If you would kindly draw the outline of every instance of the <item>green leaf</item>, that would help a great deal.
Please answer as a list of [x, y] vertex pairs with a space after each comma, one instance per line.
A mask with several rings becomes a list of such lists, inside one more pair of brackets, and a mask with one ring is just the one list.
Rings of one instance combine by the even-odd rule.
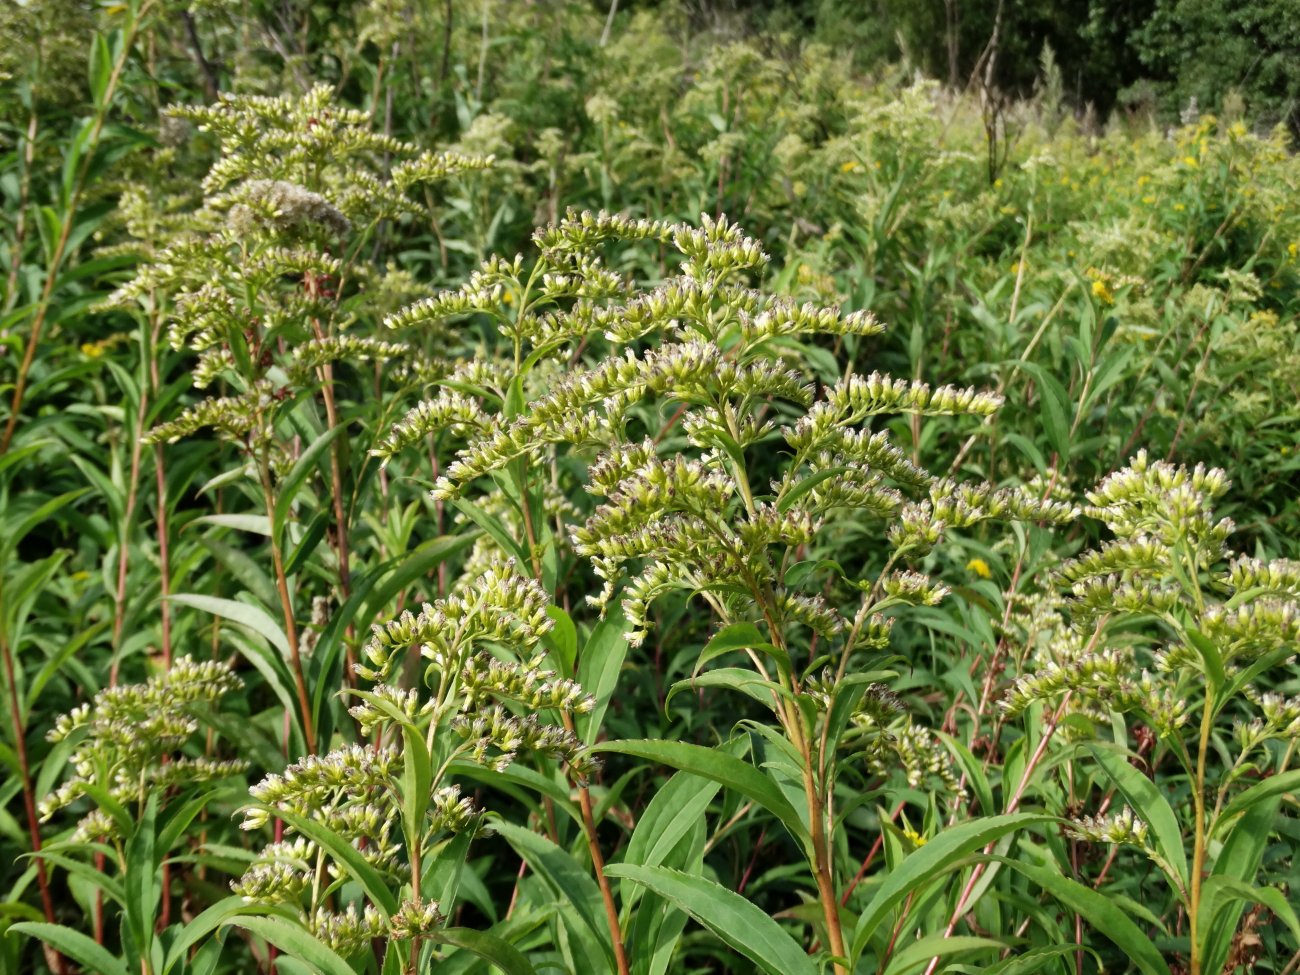
[[493, 829], [505, 838], [521, 857], [556, 894], [568, 901], [582, 925], [605, 954], [612, 968], [614, 962], [614, 954], [609, 931], [604, 922], [600, 891], [588, 870], [577, 863], [571, 855], [548, 839], [498, 817], [492, 818]]
[[671, 713], [671, 701], [681, 691], [712, 687], [721, 687], [744, 693], [772, 711], [777, 707], [773, 695], [794, 699], [791, 692], [776, 682], [765, 680], [753, 671], [745, 668], [726, 667], [712, 670], [674, 683], [665, 698], [664, 707], [665, 714]]
[[1134, 922], [1107, 896], [1064, 876], [1057, 870], [1003, 857], [990, 857], [1022, 874], [1054, 897], [1063, 907], [1080, 915], [1098, 932], [1105, 936], [1124, 952], [1132, 965], [1144, 975], [1170, 975], [1170, 971], [1159, 950]]
[[787, 511], [802, 497], [825, 481], [841, 475], [851, 469], [845, 466], [835, 466], [820, 470], [796, 483], [790, 490], [780, 495], [776, 505], [778, 511], [783, 513]]
[[[1275, 825], [1281, 801], [1280, 795], [1274, 794], [1252, 802], [1224, 839], [1213, 866], [1212, 874], [1247, 883], [1254, 882]], [[1244, 906], [1242, 901], [1234, 900], [1219, 911], [1202, 940], [1205, 950], [1204, 971], [1221, 971], [1229, 954]]]
[[1211, 703], [1224, 684], [1226, 679], [1224, 664], [1219, 650], [1211, 640], [1197, 630], [1190, 627], [1186, 629], [1187, 636], [1193, 647], [1199, 654], [1205, 666], [1205, 671], [1210, 687], [1209, 699]]
[[514, 540], [501, 522], [470, 501], [462, 498], [453, 500], [449, 503], [467, 517], [493, 539], [505, 552], [513, 557], [521, 567], [532, 564], [524, 547]]
[[960, 953], [1001, 950], [1006, 947], [1003, 942], [981, 937], [931, 934], [909, 944], [892, 957], [884, 975], [904, 975], [923, 966], [931, 959]]
[[228, 919], [247, 910], [248, 904], [241, 896], [230, 896], [210, 906], [192, 919], [182, 924], [176, 938], [170, 945], [162, 971], [162, 975], [167, 975], [175, 966], [186, 958], [189, 949], [203, 940], [211, 933], [226, 923]]
[[281, 918], [241, 915], [231, 919], [230, 924], [249, 930], [287, 954], [308, 964], [320, 975], [356, 975], [352, 968], [346, 961], [299, 926]]
[[1218, 832], [1219, 828], [1237, 815], [1247, 811], [1256, 804], [1276, 796], [1292, 792], [1300, 792], [1300, 769], [1294, 769], [1283, 773], [1273, 775], [1254, 785], [1237, 795], [1226, 805], [1212, 825], [1211, 830], [1212, 834]]
[[780, 788], [771, 778], [751, 765], [718, 749], [682, 742], [651, 740], [622, 740], [595, 744], [591, 751], [609, 751], [645, 759], [705, 777], [739, 793], [776, 816], [807, 851], [810, 841], [808, 830], [803, 820]]
[[1036, 948], [1013, 957], [984, 969], [984, 975], [1040, 975], [1045, 969], [1044, 962], [1049, 959], [1061, 957], [1082, 950], [1095, 955], [1091, 950], [1079, 945], [1065, 944]]
[[670, 901], [712, 932], [731, 948], [744, 956], [770, 975], [818, 975], [818, 968], [799, 943], [767, 913], [740, 895], [708, 879], [668, 868], [626, 864], [606, 866], [606, 876], [626, 879], [643, 886]]
[[1188, 865], [1180, 827], [1174, 811], [1152, 781], [1129, 763], [1126, 756], [1114, 747], [1096, 744], [1090, 746], [1091, 753], [1123, 796], [1128, 805], [1149, 825], [1157, 850], [1178, 876], [1170, 878], [1181, 891], [1186, 892], [1188, 885]]
[[269, 809], [273, 814], [306, 838], [314, 842], [332, 856], [359, 884], [370, 900], [387, 917], [396, 912], [399, 906], [397, 898], [388, 887], [381, 873], [363, 857], [350, 841], [339, 836], [315, 819], [280, 808], [262, 807]]
[[247, 627], [265, 638], [286, 658], [291, 654], [288, 639], [279, 624], [263, 608], [229, 599], [193, 594], [175, 594], [167, 598], [177, 603], [204, 611]]
[[39, 922], [22, 922], [9, 927], [8, 932], [26, 934], [48, 944], [77, 963], [100, 975], [130, 975], [125, 963], [86, 935], [62, 925]]
[[693, 672], [698, 674], [708, 662], [728, 652], [750, 649], [774, 656], [788, 673], [790, 664], [789, 657], [766, 639], [758, 628], [752, 623], [743, 622], [729, 625], [725, 627], [711, 638], [700, 653]]
[[452, 927], [439, 930], [434, 936], [435, 941], [467, 950], [491, 963], [507, 975], [534, 975], [534, 969], [522, 953], [503, 939], [489, 933], [462, 927]]
[[281, 537], [300, 487], [315, 469], [323, 453], [328, 450], [335, 439], [347, 428], [343, 425], [339, 425], [321, 435], [300, 455], [288, 474], [277, 487], [278, 495], [273, 513], [272, 526], [277, 538]]
[[938, 876], [958, 868], [966, 857], [1014, 831], [1028, 826], [1055, 821], [1053, 817], [1036, 814], [1018, 813], [972, 820], [944, 829], [908, 856], [889, 873], [860, 917], [854, 932], [850, 957], [855, 961], [861, 956], [871, 936], [892, 910], [908, 896]]
[[[652, 798], [638, 819], [622, 862], [643, 866], [660, 866], [682, 839], [705, 814], [721, 786], [715, 781], [687, 772], [677, 772]], [[625, 888], [620, 899], [627, 912], [635, 900]]]
[[562, 678], [574, 679], [577, 656], [577, 631], [570, 615], [558, 606], [548, 606], [546, 610], [547, 615], [555, 625], [543, 638], [543, 643], [554, 656], [557, 670]]
[[941, 731], [933, 732], [941, 739], [961, 766], [966, 775], [979, 806], [980, 811], [987, 815], [995, 813], [992, 788], [989, 782], [983, 765], [964, 743]]
[[1296, 942], [1300, 944], [1300, 919], [1284, 894], [1276, 888], [1258, 888], [1242, 880], [1222, 875], [1215, 875], [1207, 879], [1202, 888], [1201, 895], [1199, 929], [1202, 936], [1202, 955], [1215, 930], [1214, 921], [1222, 916], [1224, 905], [1236, 901], [1259, 904], [1273, 913], [1275, 917], [1286, 925]]
[[195, 518], [193, 524], [210, 524], [266, 536], [270, 536], [270, 521], [265, 515], [243, 514], [213, 514]]
[[595, 698], [596, 704], [592, 711], [577, 718], [578, 731], [584, 744], [591, 745], [600, 734], [604, 718], [617, 685], [628, 651], [626, 635], [627, 624], [620, 608], [616, 611], [612, 611], [594, 627], [583, 648], [577, 662], [578, 682], [584, 690]]
[[151, 792], [128, 845], [125, 884], [127, 898], [126, 911], [135, 942], [144, 958], [149, 956], [158, 895], [156, 876], [157, 865], [155, 855], [156, 824], [158, 792]]
[[1020, 369], [1031, 374], [1037, 383], [1043, 431], [1051, 447], [1058, 455], [1060, 463], [1064, 463], [1070, 456], [1070, 432], [1073, 415], [1073, 407], [1071, 398], [1062, 384], [1056, 377], [1038, 364], [1018, 360], [1015, 365]]
[[88, 67], [89, 85], [93, 104], [104, 108], [104, 99], [107, 92], [113, 64], [113, 59], [110, 53], [106, 39], [103, 34], [96, 33], [92, 39]]
[[423, 736], [415, 725], [404, 720], [400, 723], [404, 747], [401, 780], [401, 802], [403, 826], [405, 830], [408, 849], [418, 850], [432, 793], [431, 787], [433, 775], [432, 759]]

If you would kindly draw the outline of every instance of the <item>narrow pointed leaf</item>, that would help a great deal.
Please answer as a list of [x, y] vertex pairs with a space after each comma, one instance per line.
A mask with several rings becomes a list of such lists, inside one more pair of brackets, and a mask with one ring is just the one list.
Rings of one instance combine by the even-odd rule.
[[747, 958], [769, 975], [817, 975], [818, 969], [799, 943], [767, 913], [740, 895], [708, 879], [668, 868], [619, 864], [606, 866], [605, 875], [629, 880], [655, 892], [674, 904], [712, 932], [731, 948]]
[[859, 958], [871, 936], [895, 907], [911, 894], [935, 878], [962, 865], [965, 858], [1017, 829], [1052, 821], [1053, 817], [1035, 814], [1020, 813], [977, 819], [944, 829], [904, 859], [885, 879], [860, 917], [854, 933], [851, 958]]

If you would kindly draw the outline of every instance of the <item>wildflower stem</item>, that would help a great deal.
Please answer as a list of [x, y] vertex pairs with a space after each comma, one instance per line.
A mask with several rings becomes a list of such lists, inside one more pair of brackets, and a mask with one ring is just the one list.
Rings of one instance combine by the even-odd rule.
[[[308, 754], [316, 754], [316, 741], [312, 718], [312, 711], [300, 649], [297, 628], [279, 538], [272, 524], [270, 539], [272, 560], [290, 654], [301, 714], [304, 740]], [[258, 466], [268, 519], [272, 518], [275, 510], [275, 496], [271, 480], [269, 448], [263, 448], [258, 455]]]
[[[26, 744], [26, 727], [21, 715], [21, 707], [17, 689], [13, 655], [7, 639], [0, 633], [0, 658], [3, 662], [9, 694], [9, 702], [26, 819], [33, 853], [36, 861], [37, 877], [44, 915], [50, 924], [56, 923], [55, 910], [44, 860], [40, 855], [42, 844], [36, 807], [35, 796]], [[46, 952], [52, 968], [59, 975], [66, 971], [66, 966], [62, 957], [54, 948], [47, 947]]]
[[1191, 975], [1201, 975], [1201, 956], [1198, 924], [1207, 841], [1205, 795], [1206, 766], [1215, 710], [1213, 697], [1207, 693], [1202, 714], [1195, 771], [1195, 783], [1193, 794], [1195, 823], [1193, 858], [1188, 907], [1190, 932]]
[[[1005, 812], [1008, 816], [1015, 812], [1024, 793], [1068, 707], [1073, 691], [1066, 691], [1059, 705], [1052, 715], [1046, 728], [1022, 774], [1020, 780], [1008, 802]], [[966, 910], [966, 902], [984, 872], [985, 863], [979, 863], [972, 870], [971, 875], [958, 898], [944, 933], [945, 938], [952, 936], [960, 919]], [[930, 959], [924, 975], [933, 975], [939, 963], [939, 955]], [[995, 843], [990, 843], [983, 851], [986, 856], [993, 851]], [[1099, 623], [1092, 640], [1094, 644], [1100, 635], [1101, 627]]]

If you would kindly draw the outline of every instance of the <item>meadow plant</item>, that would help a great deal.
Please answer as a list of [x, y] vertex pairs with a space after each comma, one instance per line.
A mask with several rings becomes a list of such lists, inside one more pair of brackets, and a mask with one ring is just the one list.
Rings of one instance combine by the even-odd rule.
[[[365, 648], [364, 677], [382, 682], [354, 694], [361, 702], [350, 710], [369, 742], [342, 746], [320, 756], [309, 755], [253, 787], [242, 827], [259, 831], [275, 819], [286, 831], [263, 849], [232, 889], [250, 905], [288, 910], [338, 963], [385, 940], [384, 969], [412, 973], [427, 969], [439, 944], [468, 949], [513, 971], [527, 970], [523, 956], [499, 935], [447, 926], [471, 840], [485, 828], [484, 813], [454, 780], [466, 765], [501, 773], [523, 759], [563, 765], [569, 777], [584, 782], [594, 766], [571, 731], [538, 715], [588, 713], [595, 704], [576, 684], [542, 668], [542, 640], [554, 624], [547, 614], [547, 596], [536, 583], [519, 577], [510, 565], [500, 565], [448, 596], [379, 627]], [[239, 915], [234, 921], [277, 941], [278, 929], [256, 917]], [[421, 674], [416, 688], [403, 690], [399, 678], [415, 664]], [[349, 880], [359, 884], [361, 897], [352, 896]]]
[[[431, 434], [463, 442], [434, 486], [434, 498], [454, 506], [485, 531], [484, 545], [500, 548], [545, 587], [564, 593], [574, 557], [588, 560], [601, 588], [585, 599], [604, 613], [618, 596], [633, 647], [654, 628], [654, 603], [675, 590], [701, 599], [720, 628], [700, 653], [693, 676], [674, 689], [720, 687], [754, 698], [770, 711], [776, 725], [745, 722], [756, 766], [721, 748], [650, 740], [602, 742], [594, 750], [653, 760], [735, 787], [778, 819], [804, 853], [822, 913], [813, 926], [836, 970], [850, 970], [876, 931], [868, 919], [848, 938], [839, 901], [844, 892], [837, 831], [842, 807], [869, 801], [881, 778], [900, 768], [916, 785], [931, 773], [955, 788], [950, 756], [936, 738], [901, 716], [901, 702], [888, 692], [890, 632], [900, 608], [939, 603], [948, 588], [906, 566], [938, 544], [948, 528], [965, 529], [989, 519], [1071, 520], [1076, 509], [1023, 491], [935, 478], [912, 462], [873, 421], [891, 415], [987, 417], [1000, 398], [974, 389], [938, 388], [847, 368], [822, 382], [805, 357], [818, 340], [868, 339], [883, 328], [873, 316], [766, 295], [751, 283], [767, 262], [761, 246], [725, 220], [702, 219], [700, 227], [576, 212], [536, 235], [540, 257], [526, 273], [523, 260], [488, 262], [465, 286], [418, 303], [388, 320], [391, 327], [410, 328], [470, 314], [489, 315], [514, 354], [492, 367], [479, 363], [449, 378], [439, 395], [416, 406], [375, 451], [385, 458]], [[883, 565], [860, 567], [803, 557], [829, 525], [851, 515], [878, 523]], [[736, 896], [698, 877], [693, 897], [666, 895], [768, 971], [802, 954], [775, 922], [765, 919], [775, 956], [743, 943], [704, 906], [704, 892], [731, 906]], [[678, 273], [645, 290], [609, 271], [601, 251], [628, 242], [670, 247], [680, 255]], [[585, 468], [585, 491], [597, 499], [581, 519], [547, 504], [546, 482], [564, 486]], [[682, 879], [665, 867], [625, 862], [604, 871], [662, 893]], [[574, 349], [604, 350], [591, 364], [573, 368]]]
[[[1224, 470], [1175, 466], [1140, 454], [1089, 492], [1087, 514], [1104, 522], [1114, 539], [1062, 565], [1056, 575], [1071, 591], [1066, 604], [1076, 627], [1074, 639], [1061, 640], [1033, 671], [1018, 679], [1003, 704], [1013, 714], [1041, 701], [1063, 716], [1073, 712], [1104, 725], [1108, 715], [1123, 715], [1113, 741], [1088, 746], [1109, 785], [1106, 806], [1117, 792], [1127, 805], [1117, 813], [1083, 819], [1075, 834], [1088, 842], [1130, 845], [1160, 868], [1180, 910], [1175, 926], [1187, 926], [1187, 961], [1192, 972], [1218, 972], [1238, 945], [1240, 919], [1247, 905], [1263, 905], [1298, 934], [1300, 925], [1283, 889], [1257, 883], [1281, 798], [1300, 778], [1293, 767], [1300, 701], [1259, 687], [1271, 684], [1277, 670], [1293, 664], [1300, 627], [1300, 567], [1288, 560], [1261, 560], [1232, 553], [1226, 542], [1234, 526], [1214, 513], [1214, 504], [1229, 488]], [[1145, 956], [1159, 953], [1148, 943], [1141, 948]]]
[[203, 181], [204, 207], [192, 215], [188, 232], [160, 251], [109, 299], [109, 306], [168, 299], [167, 336], [173, 348], [197, 355], [192, 382], [201, 390], [218, 383], [231, 389], [226, 396], [209, 395], [147, 433], [149, 442], [175, 442], [208, 427], [238, 446], [262, 504], [283, 631], [297, 700], [297, 728], [309, 753], [316, 750], [316, 733], [299, 616], [288, 567], [303, 560], [322, 534], [289, 532], [295, 487], [313, 472], [313, 459], [328, 450], [327, 493], [330, 500], [338, 600], [351, 596], [349, 482], [346, 428], [336, 393], [336, 363], [349, 367], [418, 355], [415, 349], [362, 334], [371, 303], [391, 300], [392, 290], [362, 252], [380, 224], [428, 212], [409, 192], [421, 184], [491, 164], [489, 159], [427, 152], [372, 131], [366, 114], [336, 105], [329, 89], [320, 85], [303, 97], [226, 96], [212, 106], [175, 109], [169, 117], [188, 121], [219, 137], [221, 153]]
[[821, 972], [1296, 973], [1300, 930], [1294, 907], [1298, 631], [1296, 369], [1300, 169], [1286, 133], [1252, 128], [1239, 97], [1215, 117], [1190, 104], [1176, 128], [1072, 109], [1068, 50], [1043, 50], [1037, 98], [986, 114], [978, 100], [893, 65], [861, 70], [837, 47], [667, 2], [652, 12], [570, 2], [540, 4], [102, 5], [32, 0], [0, 15], [0, 320], [8, 413], [0, 437], [0, 671], [5, 699], [0, 974], [80, 970], [108, 975], [259, 973]]

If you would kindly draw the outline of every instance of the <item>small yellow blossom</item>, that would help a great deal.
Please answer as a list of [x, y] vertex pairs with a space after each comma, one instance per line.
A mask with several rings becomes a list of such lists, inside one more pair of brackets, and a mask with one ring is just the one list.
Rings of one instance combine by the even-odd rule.
[[971, 559], [966, 565], [966, 570], [983, 579], [987, 579], [991, 578], [991, 571], [986, 561], [977, 557]]
[[912, 843], [916, 848], [926, 844], [928, 839], [910, 827], [907, 827], [902, 830], [904, 837]]
[[1296, 260], [1298, 255], [1300, 255], [1300, 243], [1293, 241], [1288, 244], [1287, 251], [1289, 256], [1292, 260]]
[[105, 344], [100, 341], [95, 343], [85, 343], [80, 348], [81, 353], [85, 356], [92, 359], [101, 357], [105, 350]]
[[1112, 305], [1114, 302], [1114, 296], [1104, 280], [1100, 279], [1093, 280], [1091, 289], [1093, 295], [1106, 305]]
[[1003, 181], [1001, 178], [995, 179], [995, 180], [993, 185], [995, 189], [999, 189], [1003, 187]]
[[1184, 203], [1175, 203], [1173, 208], [1176, 212], [1180, 212], [1185, 211], [1186, 207]]
[[850, 160], [841, 164], [840, 169], [840, 173], [848, 173], [858, 170], [860, 167], [859, 163], [855, 160]]
[[1199, 162], [1195, 157], [1188, 155], [1182, 158], [1182, 163], [1190, 168], [1196, 168], [1199, 166]]
[[1142, 198], [1142, 202], [1145, 204], [1150, 205], [1154, 204], [1156, 201], [1156, 197], [1152, 195], [1147, 195]]

